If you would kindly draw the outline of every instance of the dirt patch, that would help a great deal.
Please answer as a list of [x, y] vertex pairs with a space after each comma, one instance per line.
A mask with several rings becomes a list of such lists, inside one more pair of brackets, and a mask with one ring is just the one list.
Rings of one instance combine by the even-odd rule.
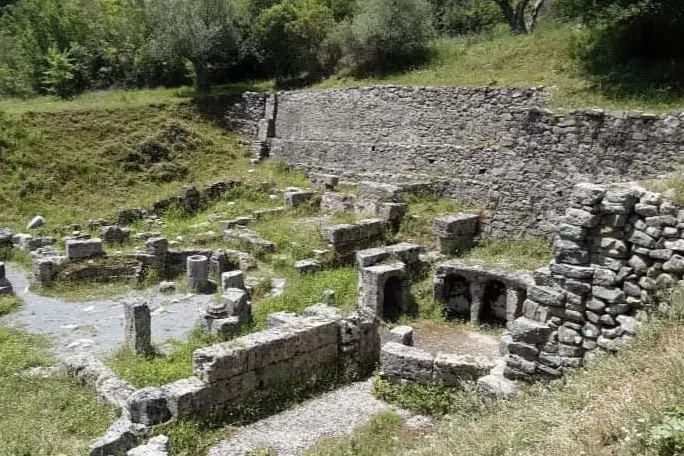
[[[463, 355], [484, 356], [492, 358], [500, 357], [498, 343], [500, 336], [480, 332], [458, 325], [443, 324], [427, 321], [414, 324], [414, 347], [436, 354], [439, 352]], [[388, 332], [383, 330], [382, 335], [383, 343], [387, 340]]]

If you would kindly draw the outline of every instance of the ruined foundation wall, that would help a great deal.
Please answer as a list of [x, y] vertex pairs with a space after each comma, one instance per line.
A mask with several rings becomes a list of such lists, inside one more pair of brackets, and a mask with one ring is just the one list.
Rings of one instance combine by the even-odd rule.
[[[656, 116], [642, 113], [621, 113], [587, 110], [557, 115], [545, 109], [546, 91], [533, 89], [373, 87], [363, 88], [282, 92], [267, 100], [258, 136], [262, 142], [268, 142], [267, 154], [310, 171], [333, 171], [342, 175], [388, 181], [410, 177], [435, 181], [431, 189], [442, 196], [481, 204], [487, 207], [485, 233], [498, 236], [534, 236], [548, 234], [561, 214], [573, 184], [585, 181], [608, 183], [654, 177], [673, 170], [684, 161], [684, 114]], [[265, 105], [259, 98], [259, 108]]]
[[623, 185], [600, 186], [591, 184], [581, 184], [576, 187], [554, 243], [554, 260], [549, 267], [536, 271], [534, 275], [535, 285], [529, 287], [523, 307], [523, 316], [515, 320], [503, 344], [508, 350], [505, 375], [510, 378], [527, 380], [560, 376], [565, 369], [579, 367], [596, 354], [615, 352], [636, 333], [639, 324], [651, 311], [664, 310], [666, 296], [658, 296], [681, 280], [684, 273], [684, 210], [639, 187]]

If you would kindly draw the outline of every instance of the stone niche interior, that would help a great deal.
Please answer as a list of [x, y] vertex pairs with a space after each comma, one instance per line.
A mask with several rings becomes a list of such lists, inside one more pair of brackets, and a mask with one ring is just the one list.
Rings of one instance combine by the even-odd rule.
[[523, 304], [526, 298], [527, 287], [532, 281], [532, 277], [523, 273], [512, 273], [496, 270], [488, 270], [479, 265], [471, 265], [452, 261], [438, 265], [435, 274], [435, 283], [434, 296], [437, 302], [442, 303], [444, 313], [447, 319], [460, 319], [474, 322], [496, 325], [507, 325], [521, 315]]

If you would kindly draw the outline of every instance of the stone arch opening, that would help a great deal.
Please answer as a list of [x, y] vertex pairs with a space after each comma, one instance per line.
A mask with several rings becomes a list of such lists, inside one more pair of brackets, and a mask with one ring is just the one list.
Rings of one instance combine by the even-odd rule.
[[481, 305], [478, 318], [479, 322], [499, 325], [507, 323], [507, 286], [501, 281], [492, 279], [485, 283], [483, 293]]
[[444, 312], [447, 319], [470, 319], [470, 312], [472, 301], [472, 297], [470, 291], [470, 283], [465, 277], [453, 274], [446, 277], [444, 281]]
[[402, 280], [398, 277], [389, 277], [384, 285], [383, 294], [382, 315], [385, 320], [394, 321], [398, 320], [402, 312], [404, 298], [403, 285]]

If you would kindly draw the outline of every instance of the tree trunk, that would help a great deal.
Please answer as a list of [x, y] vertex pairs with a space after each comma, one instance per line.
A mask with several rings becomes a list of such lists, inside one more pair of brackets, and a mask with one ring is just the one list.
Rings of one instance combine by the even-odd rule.
[[530, 1], [531, 0], [519, 0], [515, 5], [511, 4], [511, 0], [494, 0], [496, 4], [500, 7], [504, 17], [509, 26], [514, 33], [524, 34], [530, 32], [535, 25], [540, 10], [543, 5], [545, 0], [536, 0], [531, 12], [529, 22], [527, 11]]
[[209, 72], [205, 64], [201, 62], [192, 62], [195, 70], [195, 86], [198, 93], [206, 93], [210, 90], [209, 79]]

